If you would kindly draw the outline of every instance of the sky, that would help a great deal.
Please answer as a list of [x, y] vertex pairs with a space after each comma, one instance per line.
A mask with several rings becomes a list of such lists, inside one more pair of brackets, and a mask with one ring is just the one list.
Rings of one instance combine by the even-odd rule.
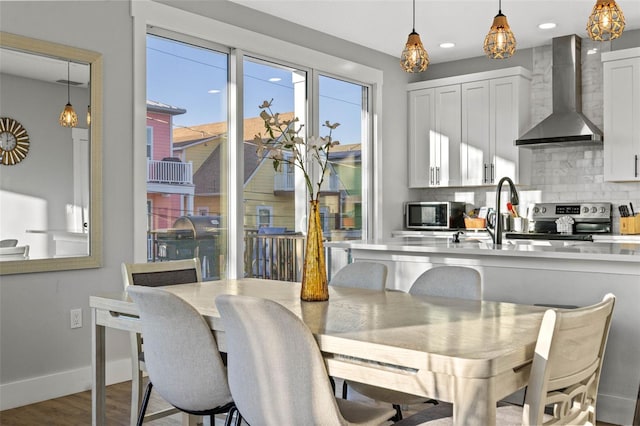
[[[227, 54], [154, 36], [147, 36], [147, 99], [167, 104], [188, 110], [185, 114], [174, 116], [174, 126], [189, 127], [201, 124], [224, 121], [227, 115]], [[261, 61], [253, 60], [244, 60], [244, 114], [247, 118], [259, 116], [260, 110], [258, 106], [265, 100], [273, 100], [273, 112], [292, 112], [294, 91], [292, 79], [299, 79], [301, 72]], [[320, 119], [323, 124], [326, 119], [332, 123], [338, 122], [342, 125], [332, 135], [344, 144], [361, 142], [361, 119], [362, 91], [361, 86], [326, 76], [320, 76]], [[323, 128], [319, 136], [325, 136], [329, 132]]]

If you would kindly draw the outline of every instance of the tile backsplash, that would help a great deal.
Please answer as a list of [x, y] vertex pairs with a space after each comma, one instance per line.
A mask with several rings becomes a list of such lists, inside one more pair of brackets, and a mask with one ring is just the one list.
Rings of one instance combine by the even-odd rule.
[[[526, 215], [526, 206], [532, 202], [577, 201], [604, 201], [613, 203], [613, 233], [619, 233], [619, 220], [618, 205], [633, 202], [636, 210], [640, 210], [640, 182], [617, 183], [604, 181], [603, 147], [596, 145], [590, 146], [576, 146], [540, 148], [532, 150], [532, 174], [529, 185], [518, 185], [521, 201], [519, 209], [520, 214]], [[603, 127], [603, 113], [602, 66], [600, 54], [610, 50], [610, 43], [599, 43], [582, 38], [582, 97], [583, 113], [604, 132], [606, 144], [606, 131]], [[531, 124], [536, 124], [549, 115], [552, 110], [551, 74], [552, 68], [552, 56], [551, 45], [534, 48], [531, 93]], [[495, 207], [495, 187], [479, 187], [477, 188], [457, 188], [425, 189], [420, 191], [420, 200], [450, 200], [463, 201], [472, 206], [488, 206]], [[588, 54], [589, 50], [598, 49], [596, 53]], [[506, 195], [500, 200], [506, 200]]]

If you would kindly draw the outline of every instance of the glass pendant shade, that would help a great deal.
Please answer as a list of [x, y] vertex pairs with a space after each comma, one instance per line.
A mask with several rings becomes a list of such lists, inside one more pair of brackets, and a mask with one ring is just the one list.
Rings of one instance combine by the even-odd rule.
[[509, 26], [506, 16], [499, 12], [494, 18], [491, 28], [484, 41], [484, 51], [487, 56], [492, 59], [505, 59], [510, 57], [515, 53], [516, 45], [515, 37]]
[[70, 64], [68, 61], [67, 91], [68, 93], [68, 101], [60, 115], [59, 120], [59, 124], [64, 127], [76, 127], [78, 123], [78, 117], [72, 106], [70, 102]]
[[71, 104], [67, 103], [64, 109], [60, 115], [59, 124], [64, 127], [76, 127], [78, 123], [78, 117]]
[[406, 72], [413, 73], [422, 72], [426, 70], [429, 64], [429, 57], [422, 43], [419, 35], [415, 30], [415, 0], [413, 0], [413, 23], [412, 32], [409, 34], [407, 42], [401, 56], [400, 61], [402, 69]]
[[589, 17], [586, 29], [590, 38], [596, 41], [608, 41], [620, 37], [625, 27], [625, 21], [623, 13], [614, 0], [598, 0]]
[[421, 41], [419, 34], [413, 31], [409, 36], [405, 47], [402, 53], [400, 62], [404, 71], [412, 73], [421, 72], [425, 71], [429, 64], [429, 57]]

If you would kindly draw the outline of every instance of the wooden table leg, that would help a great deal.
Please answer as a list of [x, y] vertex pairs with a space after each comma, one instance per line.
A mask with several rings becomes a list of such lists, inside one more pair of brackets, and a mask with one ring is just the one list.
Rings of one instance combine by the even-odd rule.
[[105, 371], [105, 327], [97, 324], [96, 319], [96, 308], [91, 308], [92, 328], [92, 397], [92, 426], [99, 426], [105, 425], [106, 388]]
[[454, 378], [454, 394], [453, 415], [454, 425], [476, 426], [493, 426], [496, 422], [496, 407], [497, 401], [495, 397], [494, 384], [491, 379], [478, 379]]

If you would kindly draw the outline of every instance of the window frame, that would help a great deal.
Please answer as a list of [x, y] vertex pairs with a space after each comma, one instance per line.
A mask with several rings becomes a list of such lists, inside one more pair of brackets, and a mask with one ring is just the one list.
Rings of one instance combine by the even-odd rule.
[[[369, 144], [366, 162], [363, 154], [363, 205], [363, 234], [373, 239], [382, 227], [382, 207], [380, 197], [375, 196], [377, 189], [382, 186], [381, 178], [375, 167], [382, 151], [379, 141], [381, 125], [383, 70], [355, 62], [224, 22], [213, 18], [214, 10], [207, 11], [211, 17], [201, 13], [196, 14], [164, 4], [148, 1], [131, 3], [131, 15], [133, 19], [133, 49], [134, 65], [133, 88], [134, 110], [134, 140], [145, 138], [146, 116], [146, 39], [148, 27], [155, 27], [190, 36], [221, 46], [234, 46], [230, 49], [229, 80], [234, 87], [242, 83], [242, 58], [245, 54], [252, 57], [269, 58], [276, 63], [286, 63], [284, 56], [297, 58], [296, 68], [311, 68], [312, 72], [347, 80], [354, 80], [358, 84], [370, 86], [369, 100], [370, 128]], [[228, 183], [228, 240], [227, 277], [233, 279], [243, 275], [242, 234], [242, 209], [233, 206], [242, 206], [237, 194], [242, 187], [242, 150], [235, 143], [236, 149], [229, 149], [229, 175], [236, 178]], [[146, 206], [143, 200], [146, 200], [146, 167], [143, 161], [146, 157], [146, 145], [134, 144], [133, 150], [134, 166], [133, 241], [134, 261], [142, 261], [146, 256], [146, 243], [143, 231], [146, 227]], [[243, 109], [242, 86], [236, 91], [230, 90], [228, 94], [229, 106], [229, 139], [231, 144], [243, 137], [242, 123], [236, 119]], [[319, 126], [313, 105], [309, 105], [308, 117]], [[317, 99], [317, 82], [311, 93], [312, 99]], [[313, 75], [310, 81], [318, 82]], [[318, 130], [311, 128], [309, 132]], [[258, 51], [262, 54], [252, 53]]]

